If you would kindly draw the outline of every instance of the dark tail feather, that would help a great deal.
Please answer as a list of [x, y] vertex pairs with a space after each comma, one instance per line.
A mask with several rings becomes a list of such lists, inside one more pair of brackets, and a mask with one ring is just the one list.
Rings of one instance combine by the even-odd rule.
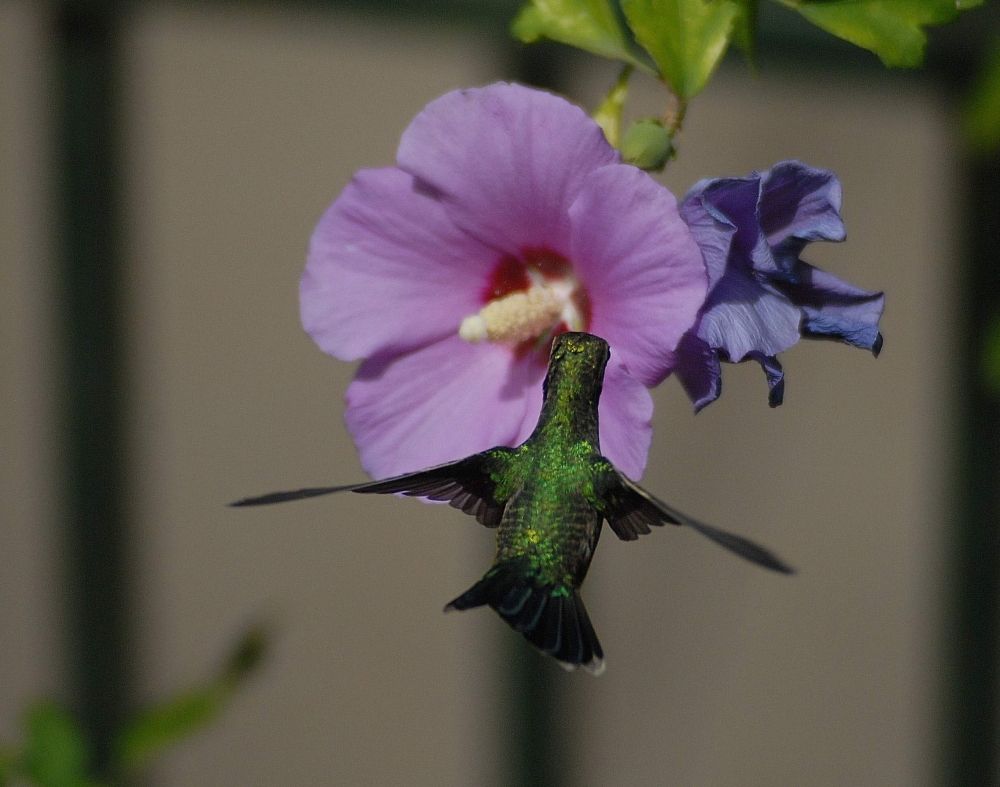
[[564, 667], [571, 670], [581, 666], [596, 675], [602, 674], [605, 667], [603, 652], [582, 600], [576, 590], [553, 586], [541, 586], [516, 562], [497, 565], [471, 588], [446, 606], [446, 610], [464, 610], [485, 605], [492, 607], [515, 630], [541, 651], [556, 658]]

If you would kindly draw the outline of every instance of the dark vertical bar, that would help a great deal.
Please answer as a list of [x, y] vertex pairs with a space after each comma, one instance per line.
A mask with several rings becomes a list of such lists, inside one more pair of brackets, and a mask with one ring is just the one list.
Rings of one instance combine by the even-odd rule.
[[[1000, 391], [991, 390], [983, 367], [985, 343], [991, 327], [1000, 317], [1000, 151], [977, 157], [967, 152], [959, 161], [958, 243], [956, 256], [960, 283], [956, 313], [959, 320], [956, 351], [956, 415], [955, 514], [947, 522], [951, 550], [947, 567], [947, 619], [944, 627], [945, 695], [942, 731], [941, 783], [949, 787], [988, 787], [999, 784], [998, 749], [1000, 730], [1000, 486]], [[944, 95], [955, 99], [956, 120], [960, 119], [961, 101], [979, 77], [1000, 19], [1000, 8], [986, 6], [975, 13], [964, 14], [958, 24], [936, 30], [928, 51], [927, 68]]]
[[68, 643], [75, 709], [89, 737], [98, 776], [107, 776], [112, 740], [122, 718], [128, 686], [127, 652], [123, 418], [124, 404], [120, 146], [120, 8], [111, 1], [62, 0], [53, 6], [55, 132], [58, 199], [55, 215], [61, 301], [64, 499], [68, 570]]
[[965, 273], [961, 301], [966, 318], [962, 330], [960, 385], [964, 400], [961, 413], [961, 452], [958, 470], [960, 505], [954, 541], [954, 580], [953, 613], [947, 630], [950, 686], [945, 761], [946, 784], [950, 787], [983, 787], [997, 784], [997, 708], [1000, 671], [1000, 530], [1000, 392], [990, 390], [982, 373], [983, 343], [992, 322], [1000, 318], [1000, 233], [996, 219], [1000, 214], [1000, 155], [967, 163], [964, 171]]
[[568, 716], [564, 681], [582, 676], [568, 676], [553, 660], [538, 653], [525, 640], [510, 638], [507, 699], [508, 715], [504, 740], [508, 747], [506, 783], [514, 787], [567, 787], [576, 783], [573, 765], [572, 723]]
[[[567, 676], [551, 659], [542, 656], [520, 637], [505, 637], [510, 643], [506, 653], [509, 665], [505, 690], [508, 717], [505, 721], [506, 733], [502, 738], [507, 748], [507, 783], [512, 787], [566, 787], [573, 784], [571, 726], [567, 717], [567, 700], [564, 681]], [[548, 90], [564, 90], [566, 48], [550, 42], [541, 42], [528, 47], [511, 40], [508, 71], [515, 81]]]

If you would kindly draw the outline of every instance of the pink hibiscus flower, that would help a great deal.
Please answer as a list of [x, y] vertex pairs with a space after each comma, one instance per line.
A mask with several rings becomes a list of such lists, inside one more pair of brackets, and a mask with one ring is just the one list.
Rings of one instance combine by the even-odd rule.
[[692, 325], [705, 297], [707, 282], [702, 253], [678, 213], [674, 196], [645, 173], [622, 162], [597, 125], [582, 110], [557, 96], [516, 85], [497, 84], [484, 88], [452, 92], [430, 103], [403, 133], [395, 167], [360, 171], [323, 216], [313, 235], [300, 289], [303, 326], [323, 351], [345, 361], [365, 359], [347, 393], [346, 419], [366, 470], [379, 479], [458, 459], [497, 445], [517, 446], [529, 436], [540, 412], [543, 380], [552, 336], [564, 330], [585, 330], [607, 339], [612, 350], [599, 411], [602, 452], [632, 479], [642, 477], [651, 438], [652, 399], [648, 392], [673, 370], [677, 342]]

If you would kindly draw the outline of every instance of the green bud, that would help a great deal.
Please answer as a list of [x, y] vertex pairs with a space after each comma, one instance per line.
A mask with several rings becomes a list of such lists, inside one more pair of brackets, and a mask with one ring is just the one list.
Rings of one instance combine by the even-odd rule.
[[661, 171], [674, 153], [671, 137], [660, 121], [653, 119], [637, 121], [626, 133], [621, 146], [623, 160], [641, 169], [649, 171]]

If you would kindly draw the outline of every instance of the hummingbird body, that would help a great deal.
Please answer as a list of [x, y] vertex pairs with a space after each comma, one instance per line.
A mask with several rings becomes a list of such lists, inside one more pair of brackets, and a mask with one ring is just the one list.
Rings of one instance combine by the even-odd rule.
[[560, 371], [559, 380], [550, 374], [545, 385], [546, 396], [537, 426], [531, 437], [510, 455], [508, 475], [510, 492], [498, 530], [496, 562], [524, 558], [548, 585], [577, 589], [584, 579], [600, 535], [603, 518], [598, 510], [594, 486], [594, 465], [601, 460], [599, 441], [597, 405], [608, 355], [600, 346], [564, 340], [553, 354], [553, 361]]
[[497, 551], [494, 563], [481, 582], [447, 606], [453, 610], [488, 604], [537, 647], [570, 667], [582, 664], [598, 673], [604, 668], [603, 653], [578, 592], [585, 577], [598, 542], [603, 522], [595, 489], [595, 469], [601, 462], [597, 409], [609, 351], [606, 343], [586, 334], [562, 334], [553, 347], [539, 422], [529, 439], [514, 451], [497, 453], [495, 463], [505, 468], [499, 473], [495, 496], [506, 499], [497, 534]]
[[441, 501], [472, 515], [485, 526], [497, 529], [495, 561], [481, 580], [445, 608], [463, 610], [488, 604], [530, 642], [569, 669], [582, 666], [598, 675], [604, 668], [603, 652], [579, 593], [606, 520], [621, 540], [633, 540], [662, 524], [686, 525], [748, 560], [784, 574], [792, 571], [768, 550], [742, 537], [699, 522], [669, 507], [624, 476], [599, 451], [598, 405], [610, 349], [604, 340], [590, 334], [569, 332], [558, 335], [553, 342], [539, 420], [530, 438], [517, 448], [497, 447], [458, 461], [390, 479], [361, 484], [280, 492], [239, 501], [234, 506], [270, 504], [343, 491], [363, 493], [398, 493]]

